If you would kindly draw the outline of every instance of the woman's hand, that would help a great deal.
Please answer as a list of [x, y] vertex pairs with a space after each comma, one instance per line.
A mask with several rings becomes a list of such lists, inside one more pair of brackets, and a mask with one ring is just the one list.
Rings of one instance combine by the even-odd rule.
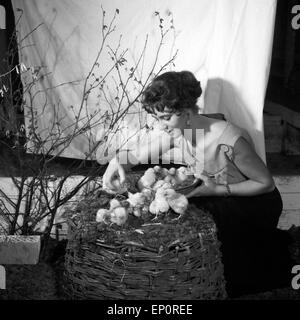
[[216, 182], [205, 173], [203, 171], [202, 174], [195, 174], [195, 178], [199, 178], [203, 181], [201, 185], [186, 195], [187, 198], [193, 197], [210, 196], [220, 196], [224, 194], [225, 193], [224, 191], [225, 187], [221, 185], [214, 183]]
[[[110, 161], [108, 166], [103, 176], [103, 187], [108, 188], [113, 191], [118, 191], [125, 181], [126, 180], [126, 176], [124, 167], [120, 164], [116, 157]], [[116, 183], [117, 179], [119, 180], [119, 183]]]

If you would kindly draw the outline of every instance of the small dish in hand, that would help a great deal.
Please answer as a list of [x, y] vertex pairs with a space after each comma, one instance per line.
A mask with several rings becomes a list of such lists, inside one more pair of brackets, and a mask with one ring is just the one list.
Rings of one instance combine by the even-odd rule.
[[175, 190], [177, 192], [185, 195], [189, 193], [194, 190], [194, 189], [202, 184], [202, 180], [198, 178], [195, 178], [191, 183], [186, 185], [182, 186], [179, 185]]

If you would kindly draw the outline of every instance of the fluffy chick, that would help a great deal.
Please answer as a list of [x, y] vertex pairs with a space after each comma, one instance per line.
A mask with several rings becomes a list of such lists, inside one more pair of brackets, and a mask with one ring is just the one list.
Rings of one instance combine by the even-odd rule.
[[159, 173], [161, 171], [161, 167], [159, 165], [155, 165], [157, 166], [153, 166], [155, 167], [153, 168], [155, 172], [155, 173]]
[[101, 223], [99, 222], [103, 222], [106, 223], [107, 221], [110, 217], [110, 210], [104, 209], [102, 209], [102, 208], [98, 210], [96, 216], [96, 222]]
[[166, 213], [169, 209], [170, 207], [164, 195], [164, 190], [162, 189], [157, 189], [161, 191], [156, 192], [155, 198], [151, 203], [149, 209], [151, 213], [156, 215], [156, 218], [159, 214]]
[[186, 169], [183, 167], [181, 167], [177, 169], [175, 177], [176, 179], [179, 183], [186, 181], [188, 178], [188, 176], [186, 174]]
[[165, 181], [163, 180], [160, 180], [156, 181], [152, 188], [155, 192], [158, 188], [159, 188], [163, 186], [165, 183]]
[[173, 167], [169, 169], [168, 172], [169, 174], [173, 176], [174, 175], [176, 174], [176, 169]]
[[128, 197], [127, 201], [129, 202], [131, 206], [136, 207], [140, 207], [144, 205], [146, 198], [145, 194], [141, 192], [133, 193], [128, 192]]
[[121, 206], [121, 203], [116, 199], [111, 199], [110, 202], [110, 209], [108, 210], [112, 210], [116, 208]]
[[145, 171], [144, 175], [155, 174], [155, 172], [154, 168], [149, 168]]
[[[149, 169], [148, 169], [143, 176], [139, 179], [138, 183], [138, 187], [140, 191], [144, 188], [151, 188], [153, 184], [154, 184], [156, 180], [156, 176], [153, 169], [153, 173], [152, 171], [148, 171]], [[149, 168], [151, 169], [153, 168]], [[146, 173], [147, 172], [149, 173]]]
[[164, 181], [172, 185], [173, 186], [175, 186], [177, 183], [175, 176], [173, 176], [169, 174], [164, 178]]
[[172, 189], [169, 189], [165, 190], [165, 198], [166, 198], [169, 205], [172, 209], [175, 212], [181, 215], [185, 212], [188, 206], [188, 199], [183, 195], [179, 193]]
[[111, 219], [110, 217], [111, 222], [117, 224], [119, 226], [123, 225], [127, 220], [128, 216], [128, 213], [126, 209], [122, 207], [116, 207], [111, 213]]
[[141, 191], [142, 193], [145, 197], [146, 201], [148, 201], [148, 202], [152, 200], [153, 196], [153, 191], [151, 189], [145, 188]]

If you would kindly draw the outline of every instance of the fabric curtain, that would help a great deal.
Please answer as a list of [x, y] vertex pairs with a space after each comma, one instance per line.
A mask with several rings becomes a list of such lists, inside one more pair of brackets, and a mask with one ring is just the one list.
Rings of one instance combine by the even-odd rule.
[[[58, 125], [66, 129], [75, 123], [76, 115], [90, 115], [100, 110], [102, 114], [114, 106], [112, 101], [118, 91], [118, 76], [115, 69], [105, 84], [111, 90], [110, 99], [105, 99], [96, 92], [90, 93], [85, 109], [81, 110], [84, 81], [90, 70], [101, 46], [101, 36], [103, 27], [101, 23], [102, 12], [101, 7], [105, 10], [105, 29], [109, 27], [108, 23], [116, 12], [115, 31], [111, 33], [105, 46], [99, 67], [95, 69], [96, 77], [102, 76], [111, 68], [112, 58], [109, 53], [109, 48], [117, 48], [120, 43], [120, 51], [128, 49], [124, 63], [129, 69], [136, 64], [147, 42], [139, 72], [141, 79], [145, 80], [154, 64], [162, 30], [169, 29], [157, 59], [156, 72], [178, 50], [174, 63], [169, 64], [165, 70], [191, 70], [201, 82], [204, 92], [198, 102], [199, 112], [208, 113], [222, 112], [230, 122], [246, 129], [254, 141], [257, 153], [265, 160], [265, 153], [263, 123], [263, 106], [270, 65], [276, 5], [276, 0], [130, 0], [90, 0], [86, 1], [76, 0], [32, 0], [28, 1], [12, 0], [16, 18], [23, 14], [17, 26], [19, 39], [23, 41], [20, 47], [20, 60], [28, 67], [45, 66], [49, 74], [38, 84], [41, 94], [36, 94], [34, 106], [41, 115], [37, 120], [38, 129], [44, 134], [49, 128], [58, 112], [61, 120]], [[104, 122], [95, 125], [90, 134], [83, 134], [76, 137], [63, 153], [66, 157], [83, 158], [93, 144], [103, 136]], [[148, 118], [142, 111], [138, 102], [131, 107], [132, 113], [127, 115], [120, 128], [132, 132], [138, 131]], [[128, 95], [134, 96], [139, 89], [139, 85], [132, 80], [128, 86]], [[119, 135], [112, 140], [112, 150], [120, 139]], [[108, 153], [102, 157], [109, 159], [110, 149]], [[23, 82], [28, 81], [24, 75]]]

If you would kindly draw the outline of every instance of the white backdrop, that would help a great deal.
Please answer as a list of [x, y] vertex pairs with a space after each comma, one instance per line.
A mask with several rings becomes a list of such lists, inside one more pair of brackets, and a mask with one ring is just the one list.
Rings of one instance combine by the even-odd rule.
[[[201, 82], [205, 93], [199, 103], [200, 111], [206, 113], [222, 112], [230, 121], [246, 129], [252, 137], [259, 155], [265, 160], [265, 152], [263, 126], [263, 109], [265, 92], [269, 73], [276, 4], [276, 0], [125, 0], [25, 0], [12, 0], [16, 18], [21, 14], [16, 8], [23, 9], [23, 15], [18, 26], [20, 40], [38, 25], [44, 23], [25, 39], [28, 45], [20, 49], [21, 60], [28, 66], [46, 66], [51, 75], [40, 83], [42, 89], [51, 88], [60, 84], [76, 80], [76, 84], [61, 86], [47, 92], [47, 101], [43, 95], [35, 103], [35, 107], [40, 110], [43, 105], [43, 114], [38, 120], [39, 130], [47, 130], [53, 116], [53, 104], [59, 106], [59, 112], [64, 119], [59, 124], [65, 127], [74, 122], [73, 110], [77, 111], [82, 98], [83, 80], [88, 73], [99, 49], [101, 41], [101, 4], [106, 12], [107, 22], [112, 17], [116, 9], [120, 10], [116, 22], [116, 29], [109, 39], [109, 44], [115, 48], [122, 33], [121, 47], [128, 48], [127, 60], [129, 65], [137, 58], [143, 47], [147, 33], [149, 38], [144, 61], [144, 74], [146, 75], [154, 61], [154, 53], [160, 40], [160, 31], [154, 11], [160, 12], [165, 28], [171, 25], [172, 17], [175, 27], [168, 35], [158, 61], [158, 67], [168, 60], [177, 48], [178, 53], [173, 70], [191, 70]], [[69, 146], [64, 155], [70, 157], [83, 158], [89, 146], [88, 137], [80, 136]], [[93, 93], [88, 100], [89, 113], [100, 108], [105, 111], [108, 107]], [[109, 59], [106, 48], [98, 72], [102, 74], [109, 68]], [[136, 129], [139, 124], [137, 116], [128, 116], [125, 125]], [[95, 137], [101, 125], [93, 131]]]

